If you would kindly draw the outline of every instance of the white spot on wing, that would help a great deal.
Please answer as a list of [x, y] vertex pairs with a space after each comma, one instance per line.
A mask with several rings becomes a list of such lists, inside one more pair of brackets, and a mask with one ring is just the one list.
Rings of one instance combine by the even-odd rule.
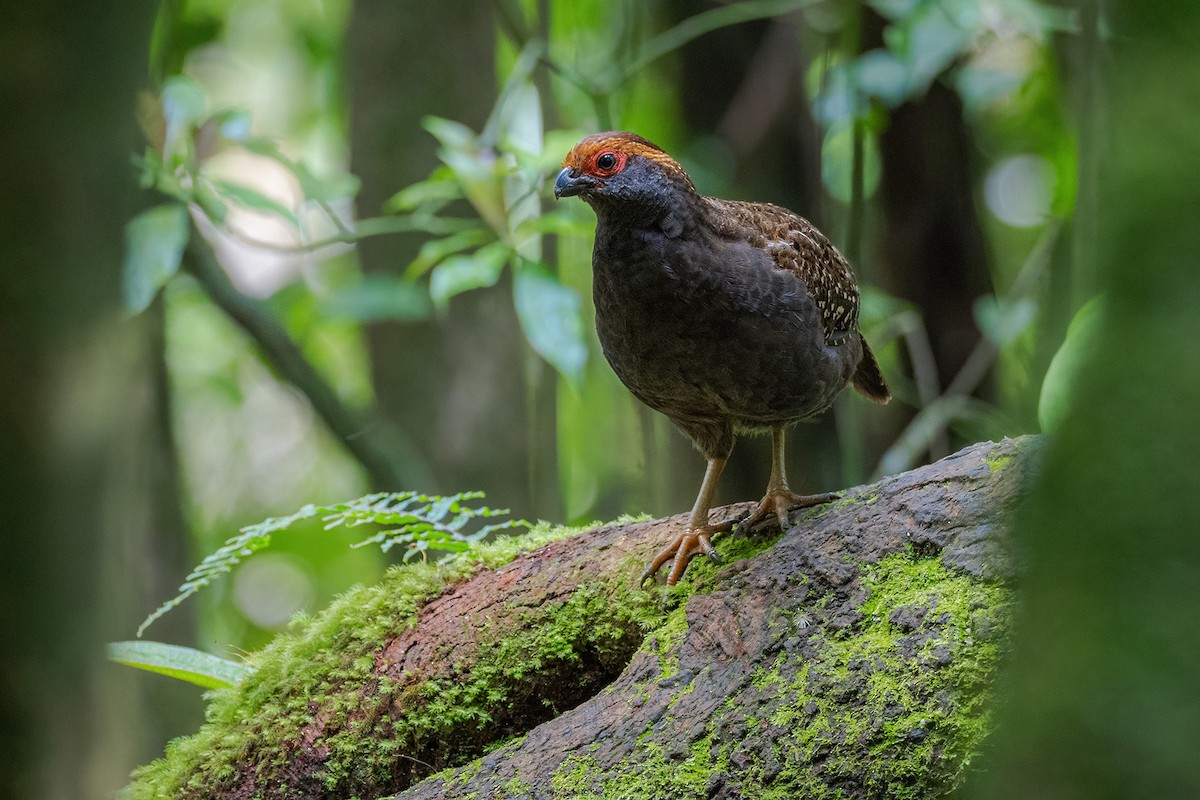
[[810, 243], [814, 247], [818, 247], [817, 243], [802, 230], [795, 229], [791, 231], [793, 237], [797, 236], [802, 237]]

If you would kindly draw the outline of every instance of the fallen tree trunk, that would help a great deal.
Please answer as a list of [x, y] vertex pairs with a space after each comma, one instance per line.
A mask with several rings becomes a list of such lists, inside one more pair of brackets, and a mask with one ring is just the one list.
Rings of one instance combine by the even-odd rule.
[[698, 558], [664, 611], [658, 593], [637, 588], [636, 575], [648, 557], [684, 523], [684, 518], [614, 524], [582, 532], [546, 531], [484, 548], [475, 564], [400, 567], [377, 586], [354, 590], [250, 659], [254, 673], [234, 689], [215, 693], [204, 729], [169, 746], [166, 757], [138, 771], [130, 798], [413, 798], [938, 797], [957, 785], [987, 730], [988, 688], [1003, 646], [1009, 569], [1001, 535], [1020, 486], [1028, 439], [975, 445], [938, 463], [847, 491], [842, 500], [795, 515], [793, 528], [777, 540], [738, 535], [717, 541], [726, 563], [717, 567]]

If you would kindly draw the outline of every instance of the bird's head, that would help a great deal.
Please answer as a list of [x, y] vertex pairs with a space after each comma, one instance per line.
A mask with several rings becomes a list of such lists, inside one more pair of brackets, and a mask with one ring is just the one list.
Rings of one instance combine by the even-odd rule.
[[661, 208], [682, 195], [696, 197], [696, 191], [691, 181], [680, 165], [655, 144], [633, 133], [610, 131], [593, 134], [580, 141], [568, 154], [555, 182], [555, 196], [560, 198], [578, 195], [595, 208], [617, 204], [632, 207]]

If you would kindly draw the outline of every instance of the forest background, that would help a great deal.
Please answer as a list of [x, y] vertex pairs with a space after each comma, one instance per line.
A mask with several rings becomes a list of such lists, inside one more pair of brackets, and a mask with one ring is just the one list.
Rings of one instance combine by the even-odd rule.
[[[793, 433], [794, 483], [805, 492], [848, 486], [937, 458], [967, 442], [1045, 430], [1058, 437], [1025, 538], [1030, 560], [1026, 614], [1064, 620], [1054, 640], [1019, 646], [1012, 691], [1040, 699], [1014, 708], [1087, 707], [1114, 692], [1103, 727], [1146, 733], [1141, 773], [1183, 777], [1200, 715], [1172, 714], [1169, 732], [1149, 721], [1196, 705], [1181, 670], [1199, 646], [1195, 520], [1197, 372], [1196, 180], [1195, 93], [1196, 56], [1184, 46], [1200, 28], [1188, 4], [937, 0], [745, 0], [739, 3], [530, 1], [390, 3], [373, 0], [145, 0], [141, 2], [46, 3], [16, 11], [1, 29], [0, 350], [1, 500], [9, 531], [0, 579], [3, 643], [0, 793], [15, 797], [105, 797], [203, 716], [196, 689], [103, 662], [103, 642], [127, 638], [199, 560], [247, 523], [376, 490], [481, 491], [519, 517], [577, 523], [629, 513], [669, 514], [689, 507], [700, 467], [686, 440], [628, 396], [600, 357], [590, 322], [590, 212], [580, 203], [553, 204], [546, 179], [578, 136], [606, 127], [636, 130], [676, 155], [706, 194], [776, 202], [812, 218], [850, 257], [864, 286], [863, 324], [898, 398], [885, 412], [845, 395], [830, 415]], [[152, 637], [232, 657], [397, 559], [314, 525], [290, 534], [151, 628]], [[765, 441], [742, 441], [722, 487], [722, 502], [755, 497], [764, 479]], [[1148, 640], [1139, 659], [1105, 650], [1109, 625]], [[1103, 770], [1074, 747], [1084, 776]], [[1178, 610], [1168, 625], [1149, 608]]]

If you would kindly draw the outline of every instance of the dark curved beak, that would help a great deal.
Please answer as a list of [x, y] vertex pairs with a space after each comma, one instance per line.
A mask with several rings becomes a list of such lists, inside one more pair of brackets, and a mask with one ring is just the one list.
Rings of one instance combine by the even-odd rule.
[[577, 172], [568, 167], [562, 169], [558, 175], [554, 187], [554, 193], [557, 198], [576, 196], [595, 185], [595, 180], [589, 176]]

